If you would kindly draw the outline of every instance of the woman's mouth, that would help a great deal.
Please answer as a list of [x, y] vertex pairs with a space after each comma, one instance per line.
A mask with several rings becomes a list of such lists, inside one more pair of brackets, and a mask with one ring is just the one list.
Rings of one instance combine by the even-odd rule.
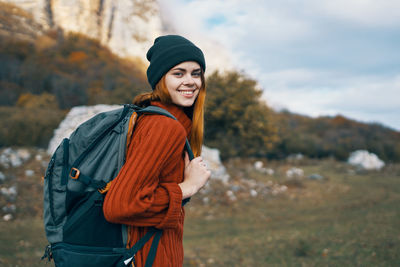
[[194, 94], [195, 90], [178, 90], [178, 92], [182, 95], [186, 97], [192, 97]]

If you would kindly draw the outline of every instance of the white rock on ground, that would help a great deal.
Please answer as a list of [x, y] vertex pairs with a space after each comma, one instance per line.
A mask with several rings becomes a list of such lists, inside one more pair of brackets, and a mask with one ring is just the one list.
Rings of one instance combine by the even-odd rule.
[[49, 143], [47, 151], [49, 154], [53, 154], [53, 153], [64, 138], [68, 138], [75, 129], [81, 124], [94, 116], [99, 113], [121, 108], [123, 106], [117, 105], [105, 105], [99, 104], [101, 105], [87, 106], [77, 106], [72, 108], [58, 127], [54, 132], [53, 136]]
[[263, 166], [263, 162], [261, 161], [256, 161], [254, 164], [254, 168], [258, 171], [265, 174], [269, 175], [273, 175], [274, 174], [274, 170], [270, 168], [266, 168]]
[[211, 172], [211, 178], [219, 180], [223, 182], [223, 183], [227, 183], [229, 181], [230, 177], [220, 159], [220, 152], [218, 149], [210, 148], [203, 146], [202, 149], [202, 156], [204, 160]]
[[20, 166], [31, 157], [30, 152], [26, 149], [19, 149], [15, 150], [11, 148], [6, 148], [1, 152], [0, 157], [0, 163], [3, 167], [7, 168], [12, 167], [18, 167]]
[[257, 170], [261, 170], [263, 167], [263, 162], [261, 161], [256, 161], [254, 164], [254, 168]]
[[25, 175], [29, 177], [30, 177], [34, 175], [34, 171], [32, 170], [25, 170]]
[[294, 167], [290, 168], [290, 169], [286, 171], [286, 174], [287, 178], [298, 178], [303, 177], [304, 173], [304, 171], [302, 169]]
[[379, 170], [385, 166], [385, 163], [377, 157], [377, 155], [373, 153], [371, 153], [365, 150], [358, 150], [351, 153], [348, 159], [348, 163], [354, 166], [356, 166], [366, 170]]
[[5, 221], [9, 221], [13, 219], [13, 216], [11, 214], [7, 214], [3, 216], [3, 220]]
[[0, 190], [0, 193], [7, 198], [11, 199], [15, 199], [17, 195], [17, 190], [16, 186], [12, 186], [8, 188], [4, 187], [3, 186]]

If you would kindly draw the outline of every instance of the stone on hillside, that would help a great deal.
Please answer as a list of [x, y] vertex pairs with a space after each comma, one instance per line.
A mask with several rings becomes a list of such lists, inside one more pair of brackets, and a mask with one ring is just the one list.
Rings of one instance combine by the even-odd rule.
[[250, 191], [250, 195], [253, 197], [255, 197], [259, 194], [258, 193], [255, 189], [251, 189]]
[[26, 149], [18, 149], [17, 152], [17, 156], [24, 162], [30, 159], [31, 155], [29, 151]]
[[32, 170], [25, 170], [25, 175], [28, 177], [30, 177], [34, 175], [34, 171]]
[[35, 156], [35, 160], [38, 161], [42, 161], [43, 157], [42, 155], [38, 154]]
[[265, 168], [265, 172], [266, 174], [271, 176], [272, 175], [276, 172], [272, 169], [270, 168]]
[[5, 221], [9, 221], [13, 219], [13, 216], [11, 214], [7, 214], [3, 216], [3, 220]]
[[263, 162], [261, 161], [256, 161], [254, 164], [254, 168], [258, 171], [265, 174], [269, 175], [273, 175], [274, 174], [274, 170], [270, 168], [266, 168], [263, 166]]
[[255, 169], [257, 170], [261, 170], [263, 167], [263, 162], [261, 161], [256, 161], [254, 164]]
[[53, 154], [53, 153], [64, 138], [68, 138], [75, 129], [81, 124], [94, 116], [99, 113], [109, 111], [115, 109], [123, 107], [119, 105], [105, 105], [99, 104], [101, 105], [87, 106], [81, 106], [73, 107], [58, 127], [54, 132], [54, 136], [52, 138], [49, 143], [48, 150], [47, 150], [49, 154]]
[[304, 176], [304, 171], [302, 169], [294, 167], [290, 168], [290, 169], [286, 171], [286, 174], [287, 178], [299, 178]]
[[230, 177], [222, 163], [220, 159], [220, 153], [218, 149], [209, 148], [203, 145], [202, 150], [202, 156], [207, 165], [211, 172], [211, 177], [212, 179], [216, 179], [222, 181], [223, 183], [227, 183], [228, 182]]
[[373, 153], [371, 153], [365, 150], [358, 150], [351, 153], [348, 159], [348, 163], [354, 166], [356, 166], [362, 169], [369, 170], [379, 170], [385, 166], [385, 163], [381, 160]]
[[288, 188], [286, 185], [282, 185], [276, 184], [272, 187], [272, 192], [271, 190], [272, 195], [276, 196], [276, 195], [286, 192]]
[[11, 201], [14, 201], [16, 198], [17, 194], [17, 190], [16, 186], [12, 186], [8, 188], [4, 187], [3, 186], [0, 190], [1, 195], [2, 195], [6, 198]]
[[15, 150], [11, 148], [6, 148], [1, 152], [0, 157], [0, 163], [3, 167], [7, 168], [12, 167], [18, 167], [20, 166], [31, 157], [30, 152], [26, 149], [19, 149]]

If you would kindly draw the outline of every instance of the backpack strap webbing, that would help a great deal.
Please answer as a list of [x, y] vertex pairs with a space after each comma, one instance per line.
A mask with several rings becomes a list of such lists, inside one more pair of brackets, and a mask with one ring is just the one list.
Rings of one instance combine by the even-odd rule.
[[162, 234], [162, 230], [154, 228], [156, 230], [151, 247], [146, 259], [145, 267], [151, 267], [154, 261], [156, 254], [159, 242]]
[[129, 251], [126, 256], [130, 257], [124, 261], [125, 265], [127, 265], [135, 261], [134, 258], [137, 252], [154, 236], [152, 244], [149, 252], [146, 259], [145, 267], [151, 267], [154, 261], [156, 254], [160, 238], [161, 238], [162, 230], [158, 229], [154, 227], [150, 227], [145, 235], [137, 242], [135, 244]]

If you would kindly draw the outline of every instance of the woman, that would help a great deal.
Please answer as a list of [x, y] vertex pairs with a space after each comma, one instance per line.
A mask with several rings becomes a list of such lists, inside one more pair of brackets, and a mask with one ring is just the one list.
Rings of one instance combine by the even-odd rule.
[[[134, 104], [142, 106], [152, 105], [160, 107], [168, 111], [178, 119], [176, 120], [160, 115], [144, 115], [139, 118], [130, 144], [127, 151], [126, 163], [120, 171], [118, 176], [114, 179], [106, 196], [103, 209], [106, 219], [111, 222], [129, 225], [129, 231], [128, 246], [133, 246], [146, 232], [148, 228], [152, 226], [163, 230], [153, 266], [183, 266], [183, 247], [182, 242], [183, 232], [184, 210], [182, 206], [182, 201], [196, 193], [206, 183], [210, 176], [210, 172], [200, 157], [203, 133], [203, 120], [204, 102], [206, 93], [204, 76], [205, 62], [202, 51], [191, 42], [183, 37], [175, 35], [168, 35], [156, 38], [154, 44], [147, 53], [147, 58], [150, 62], [147, 72], [148, 81], [152, 87], [153, 92], [140, 95], [135, 98]], [[135, 266], [144, 266], [152, 242], [148, 242], [135, 256]], [[195, 157], [191, 162], [184, 148], [186, 138], [189, 139]]]

